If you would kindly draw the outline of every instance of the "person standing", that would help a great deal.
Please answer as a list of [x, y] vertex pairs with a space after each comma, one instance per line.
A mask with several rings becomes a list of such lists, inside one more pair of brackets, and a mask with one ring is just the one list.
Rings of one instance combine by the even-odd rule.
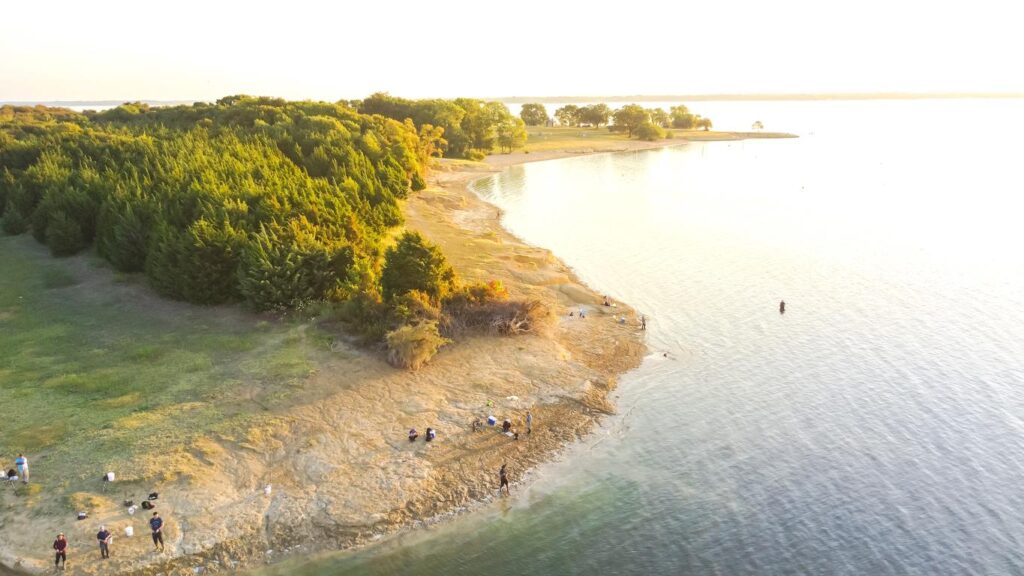
[[781, 300], [779, 306], [779, 310], [780, 314], [784, 314], [785, 312], [786, 305], [784, 301], [785, 300]]
[[164, 543], [162, 533], [163, 522], [158, 512], [154, 512], [152, 517], [149, 523], [152, 531], [152, 538], [155, 549], [164, 552]]
[[502, 488], [504, 488], [507, 495], [510, 495], [510, 491], [508, 478], [507, 473], [507, 463], [503, 463], [500, 469], [499, 474], [500, 479], [499, 494], [500, 494]]
[[52, 546], [55, 553], [55, 568], [61, 568], [66, 570], [66, 556], [68, 545], [68, 543], [65, 537], [64, 533], [59, 533]]
[[109, 545], [111, 541], [112, 535], [104, 526], [100, 526], [100, 530], [97, 534], [97, 539], [98, 541], [102, 559], [109, 559]]
[[531, 411], [527, 411], [526, 417], [526, 421], [527, 433], [528, 435], [532, 433], [532, 427], [533, 419]]
[[27, 458], [23, 454], [19, 454], [15, 461], [15, 462], [19, 477], [20, 477], [23, 483], [29, 483], [29, 466]]

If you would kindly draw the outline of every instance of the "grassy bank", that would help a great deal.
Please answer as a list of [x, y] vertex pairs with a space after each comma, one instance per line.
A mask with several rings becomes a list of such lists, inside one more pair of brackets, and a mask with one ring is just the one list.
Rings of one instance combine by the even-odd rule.
[[[605, 147], [632, 141], [623, 133], [614, 133], [605, 128], [547, 127], [528, 127], [528, 139], [524, 149], [533, 152], [590, 147]], [[789, 138], [797, 136], [791, 134], [774, 132], [741, 132], [670, 129], [666, 130], [674, 138], [683, 141], [715, 141], [769, 138]]]
[[97, 490], [100, 476], [111, 469], [124, 481], [147, 477], [168, 479], [188, 470], [202, 450], [202, 438], [207, 435], [244, 444], [247, 436], [269, 422], [272, 409], [288, 404], [289, 391], [301, 389], [327, 339], [302, 324], [257, 317], [234, 308], [203, 308], [154, 297], [139, 278], [117, 274], [94, 256], [54, 259], [28, 236], [0, 238], [0, 388], [0, 455], [10, 463], [19, 451], [29, 455], [34, 483], [29, 493], [46, 497], [24, 501], [18, 507], [78, 510], [84, 503], [69, 501], [69, 494]]

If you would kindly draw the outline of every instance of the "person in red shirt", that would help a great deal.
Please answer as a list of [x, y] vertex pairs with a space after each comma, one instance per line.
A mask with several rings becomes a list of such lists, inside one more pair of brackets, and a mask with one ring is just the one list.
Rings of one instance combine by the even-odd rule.
[[68, 543], [65, 537], [64, 533], [60, 533], [57, 537], [52, 546], [55, 552], [55, 568], [58, 567], [66, 569], [66, 554]]

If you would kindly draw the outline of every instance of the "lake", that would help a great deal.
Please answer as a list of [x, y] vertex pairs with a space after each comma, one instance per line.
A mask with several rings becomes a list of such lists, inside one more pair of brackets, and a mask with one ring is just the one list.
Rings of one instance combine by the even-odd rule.
[[1024, 187], [1019, 136], [1024, 128], [1024, 101], [1020, 100], [920, 100], [908, 101], [705, 102], [690, 108], [726, 128], [746, 128], [759, 119], [767, 129], [798, 133], [800, 139], [697, 143], [655, 151], [598, 155], [523, 165], [477, 183], [478, 193], [505, 210], [504, 225], [525, 241], [550, 248], [590, 285], [647, 315], [650, 355], [638, 369], [622, 377], [615, 398], [620, 412], [556, 462], [543, 466], [514, 497], [439, 526], [421, 529], [364, 550], [286, 564], [272, 572], [310, 574], [1011, 574], [1024, 572]]

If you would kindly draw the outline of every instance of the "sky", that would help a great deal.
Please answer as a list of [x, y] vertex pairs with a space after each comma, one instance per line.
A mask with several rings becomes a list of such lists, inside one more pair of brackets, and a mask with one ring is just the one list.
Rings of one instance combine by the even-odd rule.
[[710, 0], [602, 2], [598, 0], [437, 1], [289, 2], [194, 0], [147, 2], [112, 0], [35, 2], [7, 0], [0, 11], [0, 101], [95, 100], [211, 100], [235, 93], [322, 100], [355, 99], [380, 90], [407, 97], [454, 97], [746, 93], [807, 93], [895, 91], [1024, 92], [1024, 35], [1019, 32], [1021, 4], [1007, 0], [906, 1], [896, 0]]

